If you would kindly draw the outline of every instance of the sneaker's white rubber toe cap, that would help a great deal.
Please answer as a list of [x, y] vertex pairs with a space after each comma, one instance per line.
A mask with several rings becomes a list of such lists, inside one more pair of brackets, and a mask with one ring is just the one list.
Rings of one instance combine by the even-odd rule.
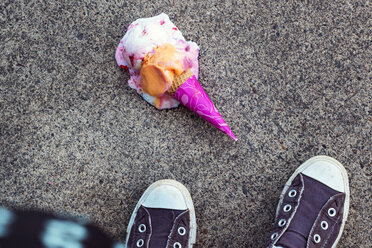
[[331, 188], [340, 192], [345, 192], [347, 190], [345, 186], [347, 185], [347, 175], [345, 170], [343, 166], [336, 160], [330, 157], [326, 156], [317, 156], [305, 162], [306, 165], [302, 173], [326, 185]]
[[169, 183], [161, 181], [159, 183], [152, 186], [142, 204], [143, 206], [151, 208], [173, 209], [178, 210], [184, 210], [189, 209], [184, 198], [184, 194], [181, 191], [180, 186], [176, 187], [175, 182]]

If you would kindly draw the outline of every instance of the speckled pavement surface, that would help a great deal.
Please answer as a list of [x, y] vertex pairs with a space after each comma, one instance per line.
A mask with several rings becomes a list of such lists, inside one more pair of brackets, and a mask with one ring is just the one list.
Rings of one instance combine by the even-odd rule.
[[[5, 1], [0, 2], [0, 163], [0, 204], [10, 207], [23, 207], [68, 213], [81, 218], [88, 218], [120, 240], [124, 240], [126, 227], [135, 204], [147, 186], [156, 180], [167, 178], [175, 179], [185, 184], [193, 195], [197, 216], [198, 234], [196, 247], [262, 247], [269, 235], [278, 198], [284, 184], [295, 168], [312, 156], [323, 154], [332, 156], [344, 164], [349, 174], [351, 193], [351, 205], [349, 219], [338, 247], [370, 247], [372, 223], [371, 181], [371, 101], [372, 97], [371, 74], [371, 7], [368, 1], [309, 1], [303, 4], [287, 1], [156, 1], [69, 1]], [[149, 105], [133, 90], [127, 86], [128, 74], [117, 66], [114, 57], [115, 49], [129, 23], [138, 18], [156, 15], [162, 12], [167, 13], [187, 39], [197, 42], [200, 47], [200, 82], [238, 138], [237, 144], [183, 106], [173, 110], [159, 111]]]

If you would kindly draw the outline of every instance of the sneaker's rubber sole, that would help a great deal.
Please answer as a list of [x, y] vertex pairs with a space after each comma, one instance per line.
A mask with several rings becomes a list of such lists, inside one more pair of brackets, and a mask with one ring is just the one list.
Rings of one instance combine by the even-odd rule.
[[317, 156], [313, 157], [306, 161], [296, 169], [296, 170], [288, 180], [285, 185], [280, 196], [280, 199], [277, 206], [276, 215], [277, 217], [280, 210], [280, 205], [282, 204], [284, 197], [284, 195], [287, 190], [290, 186], [292, 182], [297, 175], [302, 172], [311, 165], [319, 161], [325, 161], [334, 165], [339, 169], [342, 175], [344, 183], [345, 193], [345, 201], [343, 217], [342, 223], [339, 234], [338, 235], [332, 247], [333, 248], [335, 248], [340, 239], [347, 219], [349, 211], [350, 197], [350, 192], [349, 188], [347, 172], [346, 171], [342, 164], [333, 158], [331, 157], [320, 155], [322, 156]]
[[145, 200], [148, 196], [154, 189], [163, 185], [170, 185], [178, 189], [182, 194], [186, 204], [189, 210], [190, 216], [190, 233], [189, 237], [188, 248], [192, 248], [196, 241], [196, 230], [197, 228], [195, 211], [191, 196], [189, 192], [186, 187], [182, 184], [174, 180], [169, 179], [160, 180], [155, 182], [148, 187], [143, 194], [139, 200], [133, 212], [128, 225], [125, 246], [126, 248], [129, 238], [130, 232], [137, 214], [139, 207], [143, 204]]

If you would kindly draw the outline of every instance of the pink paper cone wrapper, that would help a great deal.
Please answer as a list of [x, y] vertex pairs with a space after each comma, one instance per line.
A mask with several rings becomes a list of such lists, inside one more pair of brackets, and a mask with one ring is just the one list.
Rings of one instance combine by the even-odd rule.
[[197, 114], [223, 132], [236, 141], [237, 139], [229, 127], [221, 116], [208, 96], [199, 83], [194, 74], [189, 78], [178, 88], [173, 96], [175, 99], [179, 101], [185, 106]]

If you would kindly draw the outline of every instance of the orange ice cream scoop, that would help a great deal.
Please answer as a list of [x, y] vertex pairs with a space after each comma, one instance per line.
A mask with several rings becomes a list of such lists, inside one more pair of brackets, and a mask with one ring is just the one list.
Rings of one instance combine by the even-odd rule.
[[184, 57], [182, 53], [178, 52], [174, 46], [170, 44], [166, 44], [166, 45], [156, 48], [154, 52], [147, 54], [142, 65], [140, 73], [141, 77], [142, 88], [144, 92], [154, 97], [158, 97], [164, 94], [171, 86], [174, 79], [174, 75], [180, 75], [184, 71], [184, 67], [182, 61]]

